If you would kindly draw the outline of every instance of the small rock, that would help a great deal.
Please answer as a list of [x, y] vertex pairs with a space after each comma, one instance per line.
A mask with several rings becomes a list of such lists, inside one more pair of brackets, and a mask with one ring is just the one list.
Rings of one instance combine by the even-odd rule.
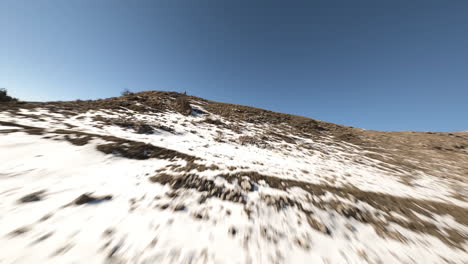
[[319, 222], [316, 223], [318, 223], [318, 227], [317, 225], [319, 231], [326, 234], [330, 234], [330, 232], [328, 228], [323, 224]]
[[266, 201], [267, 205], [273, 205], [275, 203], [275, 199], [274, 198], [270, 196], [266, 196], [265, 199], [265, 203]]
[[357, 212], [355, 215], [355, 219], [360, 221], [364, 221], [364, 220], [363, 216], [359, 213]]
[[41, 218], [38, 220], [42, 222], [43, 221], [45, 221], [52, 217], [54, 215], [51, 213], [49, 213], [45, 215]]
[[231, 227], [228, 232], [229, 232], [230, 235], [235, 236], [237, 233], [237, 229], [235, 227]]
[[32, 242], [34, 244], [41, 242], [47, 239], [53, 235], [53, 232], [48, 232], [50, 233], [47, 233], [41, 236]]
[[182, 211], [186, 209], [185, 205], [180, 204], [178, 205], [174, 208], [174, 211]]
[[154, 133], [154, 129], [150, 125], [142, 124], [136, 124], [134, 128], [138, 134], [150, 134]]
[[204, 195], [203, 195], [198, 199], [198, 203], [200, 204], [204, 203], [207, 199], [208, 198]]
[[217, 187], [213, 189], [215, 190], [214, 195], [214, 196], [219, 197], [221, 196], [223, 190], [220, 188]]
[[110, 228], [106, 229], [103, 233], [103, 236], [111, 236], [115, 231], [114, 229]]
[[226, 194], [225, 192], [221, 193], [220, 198], [220, 199], [225, 200], [225, 196]]
[[210, 195], [214, 196], [216, 192], [216, 188], [214, 188], [210, 191]]
[[203, 215], [199, 213], [197, 213], [193, 216], [197, 219], [203, 219]]
[[245, 191], [251, 191], [252, 187], [249, 181], [247, 180], [243, 180], [240, 185], [241, 185], [241, 188]]
[[338, 205], [336, 208], [336, 210], [339, 214], [343, 214], [344, 209], [342, 205]]
[[81, 205], [87, 203], [96, 203], [112, 199], [112, 195], [108, 195], [100, 197], [94, 197], [89, 194], [83, 194], [74, 200], [74, 204], [79, 205]]
[[110, 258], [112, 258], [115, 254], [120, 248], [120, 245], [115, 245], [110, 251], [107, 257]]
[[173, 198], [178, 197], [178, 196], [177, 192], [173, 191], [171, 191], [165, 194], [170, 198]]
[[233, 196], [234, 196], [234, 192], [232, 192], [228, 191], [225, 197], [225, 199], [231, 201]]
[[34, 192], [23, 197], [19, 199], [19, 202], [22, 203], [34, 202], [42, 200], [43, 196], [43, 194], [46, 192], [42, 190], [43, 191], [40, 191]]
[[325, 234], [326, 234], [330, 235], [331, 233], [329, 229], [322, 223], [314, 218], [309, 216], [307, 220], [308, 220], [310, 226], [315, 229]]
[[353, 195], [349, 194], [348, 193], [348, 198], [351, 202], [356, 203], [357, 201], [357, 200]]
[[26, 226], [19, 228], [11, 232], [10, 231], [10, 236], [16, 236], [21, 235], [30, 231], [30, 228]]

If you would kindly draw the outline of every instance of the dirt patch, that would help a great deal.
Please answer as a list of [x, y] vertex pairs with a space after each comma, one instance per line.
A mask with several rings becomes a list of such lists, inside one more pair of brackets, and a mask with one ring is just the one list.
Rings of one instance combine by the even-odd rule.
[[23, 129], [23, 131], [31, 135], [43, 135], [45, 131], [45, 129], [43, 128], [34, 127], [18, 124], [11, 122], [0, 121], [0, 125], [9, 126], [19, 127]]
[[149, 124], [141, 122], [136, 122], [129, 119], [124, 119], [106, 118], [99, 115], [93, 117], [93, 120], [101, 122], [108, 125], [115, 125], [124, 128], [128, 128], [133, 129], [136, 133], [141, 134], [153, 134], [155, 129], [159, 129], [170, 133], [175, 133], [174, 129], [170, 127], [160, 124], [155, 123]]
[[18, 129], [2, 129], [1, 131], [0, 129], [0, 134], [7, 134], [12, 133], [19, 132], [22, 130]]
[[102, 144], [97, 146], [97, 149], [102, 152], [108, 154], [112, 154], [120, 156], [131, 159], [145, 160], [151, 158], [163, 159], [172, 160], [177, 158], [189, 161], [197, 159], [196, 157], [185, 154], [172, 150], [140, 142], [128, 141], [122, 140], [115, 143]]
[[[199, 160], [196, 157], [176, 151], [141, 142], [133, 141], [111, 136], [106, 136], [75, 131], [59, 129], [49, 133], [51, 135], [64, 135], [64, 139], [75, 145], [80, 146], [87, 145], [91, 139], [99, 138], [113, 143], [102, 144], [97, 146], [97, 150], [107, 154], [113, 154], [128, 158], [141, 160], [153, 158], [173, 160], [177, 158], [188, 161], [192, 165], [195, 160]], [[0, 121], [0, 125], [22, 127], [24, 132], [32, 133], [37, 131], [41, 131], [41, 136], [44, 132], [44, 129], [21, 125], [10, 122], [4, 122]]]

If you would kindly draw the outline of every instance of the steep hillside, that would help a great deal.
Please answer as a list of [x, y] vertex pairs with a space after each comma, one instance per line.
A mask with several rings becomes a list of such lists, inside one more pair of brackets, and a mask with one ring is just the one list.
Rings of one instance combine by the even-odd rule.
[[359, 129], [251, 107], [216, 102], [172, 92], [149, 91], [125, 96], [94, 101], [6, 103], [0, 105], [0, 227], [0, 263], [302, 263], [468, 263], [468, 132], [384, 132]]

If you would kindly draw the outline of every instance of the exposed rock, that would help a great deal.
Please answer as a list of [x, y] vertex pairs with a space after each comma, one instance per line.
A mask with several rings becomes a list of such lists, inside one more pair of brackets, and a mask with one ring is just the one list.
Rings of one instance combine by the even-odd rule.
[[237, 233], [237, 229], [234, 227], [229, 228], [229, 231], [228, 231], [231, 236], [235, 236]]
[[200, 204], [204, 203], [207, 199], [207, 196], [203, 195], [199, 197], [201, 198], [198, 199], [198, 203]]
[[18, 202], [22, 203], [26, 203], [39, 201], [42, 200], [43, 196], [45, 192], [46, 191], [41, 190], [41, 191], [34, 192], [25, 196], [21, 198], [20, 198]]
[[348, 198], [351, 202], [356, 203], [357, 201], [357, 200], [353, 195], [349, 194], [348, 193]]
[[186, 206], [182, 204], [178, 204], [180, 205], [176, 205], [174, 208], [174, 211], [184, 211], [186, 208]]
[[73, 203], [77, 205], [81, 205], [87, 203], [98, 203], [104, 201], [110, 200], [112, 199], [112, 195], [100, 196], [93, 196], [90, 194], [85, 194], [87, 193], [80, 195], [79, 197], [75, 199]]
[[228, 200], [233, 200], [231, 199], [235, 196], [235, 192], [231, 191], [228, 191], [225, 197], [227, 201]]
[[330, 235], [331, 233], [329, 229], [322, 223], [313, 217], [311, 216], [310, 215], [307, 219], [310, 226], [316, 230], [322, 232], [322, 233]]
[[154, 130], [152, 126], [145, 124], [136, 124], [134, 127], [135, 131], [139, 134], [150, 134], [154, 133]]
[[13, 237], [17, 236], [22, 235], [30, 231], [31, 229], [30, 227], [26, 226], [22, 227], [16, 229], [9, 233], [9, 235]]
[[245, 180], [242, 180], [240, 184], [242, 189], [245, 191], [250, 191], [252, 190], [252, 186], [248, 180], [244, 179]]

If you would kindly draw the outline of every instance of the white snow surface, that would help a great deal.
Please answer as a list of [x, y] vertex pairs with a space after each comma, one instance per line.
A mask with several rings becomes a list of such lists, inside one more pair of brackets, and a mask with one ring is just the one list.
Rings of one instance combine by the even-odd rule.
[[[41, 109], [21, 110], [22, 114], [41, 117], [41, 120], [0, 111], [0, 121], [46, 129], [43, 135], [36, 135], [14, 130], [20, 128], [13, 125], [0, 125], [0, 263], [468, 263], [468, 243], [455, 247], [430, 234], [415, 232], [393, 223], [389, 224], [390, 228], [404, 237], [406, 242], [380, 236], [371, 224], [346, 217], [330, 209], [307, 203], [308, 199], [325, 202], [336, 201], [352, 204], [363, 211], [390, 215], [403, 221], [411, 221], [397, 212], [383, 212], [364, 202], [355, 203], [331, 193], [321, 197], [312, 197], [299, 187], [280, 190], [261, 183], [255, 184], [255, 191], [243, 193], [247, 204], [238, 203], [213, 197], [199, 204], [201, 193], [194, 189], [187, 189], [172, 198], [167, 195], [175, 190], [169, 185], [152, 182], [148, 178], [162, 172], [177, 176], [178, 172], [170, 170], [170, 166], [185, 166], [187, 162], [181, 159], [156, 159], [136, 160], [97, 151], [96, 146], [110, 142], [97, 137], [81, 147], [64, 140], [64, 135], [54, 133], [58, 128], [142, 142], [198, 157], [197, 164], [216, 165], [216, 169], [202, 171], [192, 170], [199, 178], [208, 179], [233, 190], [241, 188], [217, 175], [252, 171], [278, 178], [336, 187], [353, 186], [361, 190], [414, 199], [430, 200], [468, 208], [468, 203], [453, 197], [451, 179], [442, 179], [417, 171], [417, 184], [410, 186], [401, 182], [399, 178], [407, 172], [398, 169], [390, 170], [379, 161], [363, 156], [363, 150], [351, 144], [332, 144], [333, 138], [319, 141], [294, 135], [287, 135], [309, 148], [298, 148], [296, 144], [284, 142], [268, 142], [268, 147], [239, 144], [239, 136], [253, 136], [267, 129], [276, 129], [266, 124], [242, 123], [243, 129], [239, 135], [231, 130], [204, 122], [206, 115], [184, 116], [174, 112], [142, 114], [128, 110], [114, 111], [91, 111], [71, 117]], [[172, 127], [174, 132], [157, 129], [151, 134], [138, 134], [132, 129], [98, 122], [92, 119], [98, 115], [107, 118], [130, 118], [153, 126], [164, 125]], [[314, 218], [328, 228], [331, 235], [309, 227], [306, 213], [293, 205], [280, 210], [264, 201], [265, 195], [290, 197], [303, 205]], [[448, 227], [468, 238], [468, 228], [449, 215], [434, 215], [430, 217], [419, 214], [420, 218], [435, 225], [441, 230]], [[100, 196], [111, 195], [112, 199], [77, 205], [72, 202], [84, 193]], [[22, 197], [38, 192], [41, 200], [23, 203], [19, 202]], [[212, 118], [230, 124], [226, 119], [207, 113]], [[456, 182], [461, 189], [468, 190], [468, 184]], [[195, 106], [206, 112], [201, 105]]]

